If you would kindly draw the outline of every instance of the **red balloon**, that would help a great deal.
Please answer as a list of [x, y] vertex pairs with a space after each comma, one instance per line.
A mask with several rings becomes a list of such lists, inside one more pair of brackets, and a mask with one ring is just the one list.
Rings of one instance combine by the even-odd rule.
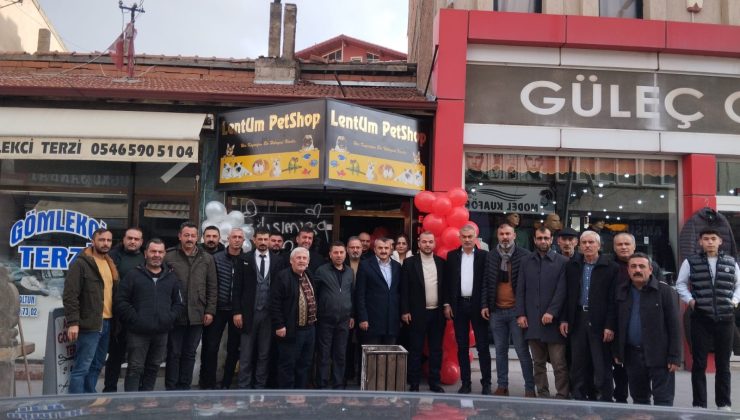
[[435, 201], [436, 197], [434, 193], [430, 191], [420, 191], [414, 198], [414, 203], [417, 209], [421, 212], [428, 213], [432, 213], [432, 205]]
[[474, 347], [476, 343], [474, 332], [473, 333], [472, 328], [468, 327], [470, 328], [469, 333], [469, 345], [470, 347]]
[[471, 225], [472, 225], [475, 231], [476, 238], [477, 237], [479, 237], [479, 233], [480, 233], [478, 225], [474, 222], [473, 221], [469, 221], [465, 223]]
[[459, 364], [453, 363], [448, 361], [447, 363], [443, 363], [440, 374], [440, 379], [442, 383], [446, 385], [450, 385], [454, 384], [458, 382], [460, 378], [460, 369]]
[[434, 233], [435, 237], [440, 235], [444, 230], [447, 226], [445, 219], [443, 217], [433, 213], [432, 213], [425, 216], [423, 220], [423, 226], [424, 230]]
[[432, 205], [432, 213], [436, 214], [440, 216], [446, 216], [452, 209], [452, 204], [449, 198], [445, 196], [438, 196]]
[[460, 187], [449, 190], [447, 194], [452, 203], [453, 207], [462, 206], [466, 204], [468, 197], [467, 191]]
[[458, 206], [452, 208], [450, 212], [447, 214], [446, 219], [448, 225], [456, 228], [460, 228], [468, 223], [469, 217], [469, 211], [463, 207]]
[[[447, 255], [452, 249], [449, 248], [444, 245], [441, 245], [436, 247], [434, 253], [439, 257], [445, 260], [446, 260], [447, 256]], [[439, 243], [443, 241], [439, 238], [436, 238]]]
[[455, 227], [449, 226], [442, 232], [441, 238], [445, 247], [449, 249], [453, 249], [457, 248], [461, 246], [461, 242], [459, 236], [459, 229]]

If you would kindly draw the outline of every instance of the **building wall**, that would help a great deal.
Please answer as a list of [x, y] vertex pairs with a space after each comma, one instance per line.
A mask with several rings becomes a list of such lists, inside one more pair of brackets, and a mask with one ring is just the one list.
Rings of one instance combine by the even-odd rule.
[[66, 52], [67, 49], [47, 18], [36, 0], [27, 0], [22, 3], [16, 3], [0, 9], [0, 52], [24, 52], [32, 54], [37, 50], [39, 29], [43, 28], [51, 30], [50, 51]]

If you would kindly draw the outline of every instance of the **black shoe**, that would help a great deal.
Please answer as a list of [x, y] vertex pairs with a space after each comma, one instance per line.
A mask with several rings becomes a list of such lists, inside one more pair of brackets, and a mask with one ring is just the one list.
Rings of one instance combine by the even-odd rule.
[[411, 384], [409, 388], [409, 392], [419, 392], [419, 385], [417, 384]]
[[438, 393], [444, 393], [445, 391], [440, 385], [436, 384], [431, 384], [429, 385], [429, 389], [431, 392]]
[[481, 394], [484, 395], [491, 395], [491, 385], [483, 385]]
[[459, 389], [457, 391], [458, 394], [470, 394], [471, 392], [471, 384], [467, 383], [463, 383]]

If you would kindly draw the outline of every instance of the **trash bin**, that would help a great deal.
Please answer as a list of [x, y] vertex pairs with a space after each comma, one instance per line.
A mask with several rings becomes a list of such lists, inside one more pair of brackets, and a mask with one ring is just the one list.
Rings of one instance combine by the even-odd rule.
[[362, 345], [362, 352], [361, 390], [396, 391], [406, 391], [407, 359], [408, 352], [403, 346], [393, 345]]

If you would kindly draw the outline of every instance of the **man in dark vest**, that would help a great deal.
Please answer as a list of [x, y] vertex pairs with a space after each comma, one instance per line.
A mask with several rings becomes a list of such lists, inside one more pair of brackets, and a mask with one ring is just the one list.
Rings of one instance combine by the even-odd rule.
[[717, 229], [709, 227], [702, 230], [699, 235], [699, 242], [703, 252], [688, 257], [682, 264], [678, 275], [676, 287], [681, 298], [693, 311], [690, 316], [692, 361], [692, 378], [693, 406], [707, 408], [706, 376], [707, 354], [713, 345], [716, 369], [715, 382], [715, 402], [720, 410], [731, 411], [731, 376], [729, 364], [734, 330], [734, 312], [740, 301], [740, 270], [734, 258], [720, 251], [722, 240]]

